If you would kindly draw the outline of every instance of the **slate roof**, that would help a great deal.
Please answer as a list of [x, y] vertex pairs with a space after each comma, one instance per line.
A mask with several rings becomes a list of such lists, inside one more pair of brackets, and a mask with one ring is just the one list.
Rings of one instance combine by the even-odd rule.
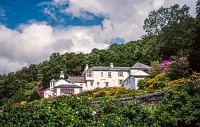
[[85, 77], [71, 76], [69, 76], [68, 79], [71, 83], [85, 83], [86, 82]]
[[128, 70], [132, 67], [110, 67], [100, 66], [97, 66], [90, 68], [86, 71], [130, 71]]
[[88, 69], [83, 72], [82, 76], [84, 76], [86, 73], [86, 71], [127, 71], [127, 72], [131, 69], [136, 69], [143, 70], [151, 68], [151, 67], [146, 65], [139, 62], [138, 62], [131, 67], [117, 67], [103, 66], [95, 66]]
[[138, 62], [132, 66], [132, 69], [148, 69], [152, 67], [146, 65], [139, 62]]
[[56, 82], [60, 80], [64, 80], [68, 82], [71, 82], [69, 80], [61, 77], [61, 79], [60, 77], [57, 81], [56, 79]]
[[63, 84], [59, 85], [54, 87], [55, 88], [83, 88], [81, 86], [69, 84]]

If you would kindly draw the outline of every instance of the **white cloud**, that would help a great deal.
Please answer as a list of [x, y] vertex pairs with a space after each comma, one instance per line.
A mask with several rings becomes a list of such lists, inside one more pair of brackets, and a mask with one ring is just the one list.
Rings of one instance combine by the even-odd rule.
[[49, 58], [50, 54], [54, 52], [58, 52], [62, 53], [69, 52], [89, 52], [96, 47], [100, 48], [104, 48], [108, 45], [103, 43], [103, 40], [95, 41], [99, 39], [94, 38], [98, 35], [92, 33], [96, 30], [100, 30], [100, 26], [88, 27], [77, 27], [61, 29], [62, 28], [53, 28], [47, 24], [41, 23], [33, 23], [31, 24], [24, 24], [19, 27], [20, 31], [21, 32], [4, 27], [6, 26], [1, 25], [0, 28], [0, 64], [0, 73], [8, 72], [10, 71], [14, 71], [25, 65], [33, 63], [38, 63], [44, 60]]
[[33, 20], [26, 24], [20, 24], [17, 30], [13, 30], [1, 25], [0, 28], [0, 73], [14, 71], [27, 64], [36, 63], [40, 62], [49, 57], [51, 53], [56, 52], [64, 53], [65, 52], [90, 52], [94, 48], [104, 48], [108, 46], [108, 42], [114, 38], [121, 38], [126, 41], [136, 40], [140, 38], [144, 33], [142, 28], [144, 19], [145, 19], [150, 11], [157, 9], [161, 6], [169, 6], [174, 4], [178, 2], [182, 4], [185, 3], [189, 4], [193, 9], [195, 5], [191, 1], [185, 0], [180, 1], [178, 0], [146, 0], [142, 1], [138, 0], [85, 0], [83, 3], [83, 0], [54, 0], [51, 2], [42, 3], [38, 6], [46, 5], [46, 10], [42, 10], [55, 20], [59, 20], [56, 14], [60, 11], [60, 13], [80, 18], [87, 20], [92, 20], [92, 14], [98, 16], [103, 16], [104, 18], [101, 25], [91, 26], [86, 27], [84, 26], [78, 26], [56, 27], [49, 26], [46, 22], [41, 22], [39, 23]]
[[158, 8], [162, 6], [163, 6], [165, 0], [154, 0], [153, 2], [153, 6], [156, 8]]

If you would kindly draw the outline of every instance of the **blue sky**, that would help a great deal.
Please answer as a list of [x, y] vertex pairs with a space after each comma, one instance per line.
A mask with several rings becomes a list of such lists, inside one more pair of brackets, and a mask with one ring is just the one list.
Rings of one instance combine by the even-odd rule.
[[[26, 23], [32, 20], [35, 21], [44, 21], [48, 22], [49, 25], [54, 26], [66, 26], [70, 25], [75, 26], [85, 26], [100, 25], [102, 20], [105, 19], [102, 17], [93, 15], [92, 13], [90, 14], [93, 18], [89, 20], [85, 20], [78, 18], [74, 17], [73, 19], [70, 15], [62, 14], [64, 13], [59, 13], [59, 10], [57, 10], [56, 17], [63, 17], [61, 18], [65, 20], [63, 22], [53, 19], [43, 12], [45, 8], [49, 6], [50, 5], [44, 4], [52, 1], [50, 0], [1, 0], [0, 3], [0, 8], [4, 10], [6, 14], [6, 19], [2, 18], [1, 21], [1, 23], [6, 25], [9, 28], [13, 29], [17, 28], [19, 24]], [[69, 5], [67, 4], [63, 7], [67, 7]]]
[[114, 43], [122, 44], [134, 40], [139, 40], [144, 33], [142, 26], [144, 19], [147, 17], [149, 12], [153, 10], [157, 10], [160, 6], [168, 7], [177, 3], [181, 6], [185, 4], [189, 6], [191, 15], [195, 16], [195, 0], [118, 0], [0, 0], [0, 74], [7, 73], [13, 71], [19, 70], [23, 67], [32, 64], [36, 64], [44, 60], [48, 59], [51, 54], [55, 52], [63, 53], [68, 52], [79, 52], [88, 53], [94, 48], [103, 49]]

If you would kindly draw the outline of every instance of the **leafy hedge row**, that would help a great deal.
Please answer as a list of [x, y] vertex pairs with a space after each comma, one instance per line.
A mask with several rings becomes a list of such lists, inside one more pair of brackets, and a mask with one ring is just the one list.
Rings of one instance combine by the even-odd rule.
[[65, 96], [59, 97], [52, 99], [42, 99], [27, 103], [25, 102], [18, 103], [14, 103], [11, 101], [4, 101], [2, 106], [0, 108], [0, 126], [5, 127], [17, 126], [20, 127], [34, 126], [53, 127], [57, 126], [62, 127], [62, 126], [77, 127], [87, 126], [110, 127], [120, 127], [135, 126], [150, 127], [148, 126], [156, 127], [160, 126], [164, 127], [173, 126], [200, 126], [200, 83], [193, 83], [191, 84], [176, 86], [172, 89], [168, 91], [162, 103], [157, 105], [153, 109], [147, 108], [152, 106], [145, 106], [141, 105], [136, 102], [133, 102], [126, 105], [118, 103], [111, 99], [100, 100], [103, 102], [100, 106], [92, 106], [91, 103], [93, 100], [87, 97], [82, 96], [80, 97], [74, 95], [72, 96]]

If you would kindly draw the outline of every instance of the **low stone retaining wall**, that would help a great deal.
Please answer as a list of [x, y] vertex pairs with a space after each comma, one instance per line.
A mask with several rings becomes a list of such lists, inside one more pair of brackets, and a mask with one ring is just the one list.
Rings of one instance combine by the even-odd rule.
[[[136, 101], [142, 104], [156, 104], [161, 102], [166, 92], [164, 91], [165, 92], [160, 92], [149, 94], [147, 94], [139, 96], [132, 97], [120, 98], [115, 101], [118, 101], [120, 103], [126, 104], [131, 101]], [[101, 101], [94, 101], [90, 103], [92, 104], [90, 105], [97, 106], [101, 104]]]

